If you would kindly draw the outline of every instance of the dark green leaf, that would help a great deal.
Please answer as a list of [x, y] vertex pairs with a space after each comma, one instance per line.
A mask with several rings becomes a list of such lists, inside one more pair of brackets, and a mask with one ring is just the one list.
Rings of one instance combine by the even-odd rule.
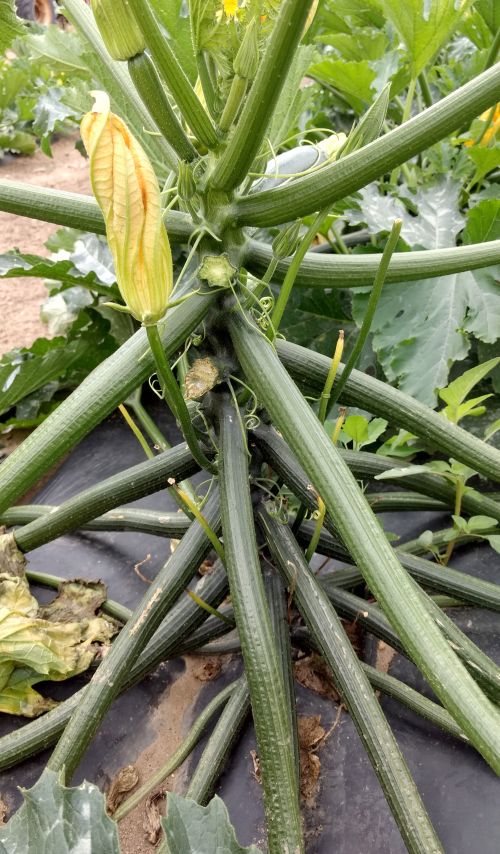
[[333, 352], [340, 329], [352, 327], [352, 322], [349, 318], [345, 301], [340, 293], [334, 290], [330, 292], [314, 289], [306, 290], [298, 289], [293, 291], [286, 310], [281, 328], [284, 335], [295, 343], [309, 347], [318, 352], [331, 356]]
[[370, 66], [368, 59], [357, 62], [326, 58], [310, 67], [310, 72], [314, 77], [338, 90], [347, 100], [356, 112], [362, 112], [373, 99], [375, 93], [372, 87], [376, 76], [375, 72]]
[[458, 3], [454, 0], [407, 0], [403, 3], [398, 0], [381, 0], [382, 8], [400, 35], [410, 53], [413, 77], [418, 76], [447, 40], [473, 0]]
[[115, 350], [116, 343], [109, 334], [109, 325], [97, 312], [90, 310], [83, 310], [69, 331], [67, 338], [37, 339], [31, 347], [14, 350], [3, 356], [0, 362], [0, 413], [6, 412], [21, 400], [56, 379], [62, 387], [74, 386], [84, 378], [92, 369]]
[[167, 817], [162, 819], [162, 825], [166, 838], [165, 851], [169, 854], [204, 854], [210, 852], [221, 854], [261, 854], [255, 846], [243, 847], [238, 844], [228, 813], [223, 801], [216, 795], [205, 808], [192, 800], [184, 798], [172, 792], [167, 793]]
[[76, 788], [69, 788], [61, 784], [56, 773], [46, 769], [38, 781], [31, 789], [23, 790], [24, 803], [6, 825], [0, 829], [0, 854], [74, 854], [78, 851], [97, 852], [108, 854], [120, 854], [117, 825], [107, 816], [104, 796], [96, 786], [86, 781]]
[[[482, 201], [469, 211], [467, 217], [467, 224], [462, 236], [463, 242], [469, 244], [492, 240], [496, 240], [500, 239], [500, 199], [496, 198]], [[499, 191], [497, 187], [495, 190], [498, 196]]]

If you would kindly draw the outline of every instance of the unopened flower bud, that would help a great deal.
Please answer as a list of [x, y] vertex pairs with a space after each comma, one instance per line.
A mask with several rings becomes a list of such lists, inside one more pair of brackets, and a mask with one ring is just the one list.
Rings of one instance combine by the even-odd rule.
[[93, 110], [82, 118], [81, 135], [90, 160], [90, 174], [93, 191], [104, 217], [108, 242], [114, 261], [117, 280], [121, 295], [133, 316], [146, 325], [154, 324], [164, 315], [173, 284], [173, 268], [169, 241], [163, 224], [159, 189], [156, 177], [148, 157], [119, 117], [110, 112], [109, 98], [105, 92], [92, 93], [96, 99]]
[[185, 161], [180, 161], [179, 164], [177, 190], [180, 200], [188, 202], [196, 195], [196, 186], [191, 165]]
[[145, 47], [145, 40], [127, 0], [91, 0], [91, 6], [95, 20], [108, 52], [114, 60], [127, 60], [144, 51]]
[[301, 224], [301, 220], [300, 218], [286, 227], [276, 235], [272, 243], [273, 255], [278, 260], [282, 260], [294, 254], [298, 244]]
[[254, 17], [250, 22], [246, 29], [241, 43], [233, 63], [233, 68], [236, 75], [245, 80], [253, 80], [257, 72], [259, 60], [259, 54], [257, 22]]

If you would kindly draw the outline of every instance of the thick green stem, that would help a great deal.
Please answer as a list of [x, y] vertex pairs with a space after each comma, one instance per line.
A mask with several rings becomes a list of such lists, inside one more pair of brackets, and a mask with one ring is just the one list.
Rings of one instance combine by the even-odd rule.
[[279, 14], [267, 44], [265, 53], [259, 65], [257, 75], [252, 85], [237, 124], [220, 159], [216, 164], [209, 181], [213, 187], [229, 192], [239, 185], [246, 177], [263, 141], [276, 104], [284, 85], [313, 0], [282, 0]]
[[379, 603], [403, 641], [406, 649], [445, 706], [494, 770], [500, 773], [500, 712], [490, 703], [453, 652], [423, 604], [419, 591], [402, 567], [356, 481], [311, 409], [281, 364], [269, 342], [252, 327], [248, 318], [234, 312], [229, 319], [229, 331], [242, 368], [257, 396], [292, 449], [324, 502], [354, 560]]
[[153, 458], [110, 477], [70, 498], [51, 513], [43, 515], [15, 531], [16, 542], [21, 551], [27, 552], [55, 539], [63, 534], [76, 529], [123, 503], [129, 502], [166, 488], [169, 478], [179, 479], [192, 474], [198, 469], [186, 445], [180, 445]]
[[[0, 210], [22, 216], [104, 235], [106, 231], [103, 216], [97, 203], [93, 197], [61, 190], [43, 187], [23, 182], [0, 180]], [[175, 211], [170, 211], [164, 217], [164, 222], [171, 243], [183, 243], [188, 241], [194, 229], [191, 219], [185, 214]]]
[[285, 709], [285, 690], [264, 589], [255, 535], [252, 504], [249, 487], [248, 459], [245, 440], [237, 413], [233, 405], [224, 399], [220, 404], [219, 422], [220, 438], [220, 482], [223, 531], [228, 579], [250, 692], [253, 716], [261, 765], [270, 854], [281, 854], [285, 851], [300, 852], [304, 851], [300, 822], [298, 790], [294, 767], [289, 717]]
[[334, 674], [335, 682], [348, 709], [369, 756], [409, 852], [428, 854], [443, 850], [430, 821], [413, 780], [390, 727], [383, 714], [339, 618], [309, 568], [290, 530], [262, 508], [259, 512], [258, 519], [264, 530], [268, 545], [304, 619]]
[[[500, 699], [500, 668], [471, 641], [439, 607], [432, 599], [424, 594], [415, 584], [415, 592], [419, 596], [429, 615], [442, 631], [450, 647], [462, 661], [463, 664], [497, 707]], [[395, 649], [407, 655], [409, 655], [399, 635], [393, 628], [377, 604], [369, 603], [345, 590], [339, 590], [334, 583], [329, 584], [324, 582], [325, 591], [337, 610], [346, 618], [354, 620]]]
[[203, 710], [197, 718], [181, 743], [164, 765], [148, 778], [146, 782], [121, 804], [113, 815], [114, 820], [119, 822], [127, 815], [151, 792], [158, 786], [185, 761], [201, 738], [208, 723], [221, 706], [227, 703], [234, 691], [237, 683], [233, 682], [220, 691]]
[[[120, 686], [149, 640], [193, 576], [208, 550], [209, 542], [198, 522], [194, 520], [190, 529], [159, 573], [113, 644], [85, 690], [83, 700], [72, 716], [48, 763], [48, 767], [63, 773], [66, 780], [70, 780], [73, 774], [109, 707], [120, 691]], [[205, 515], [212, 527], [217, 527], [219, 520], [218, 495], [215, 491], [209, 499], [205, 508]]]
[[217, 133], [211, 119], [205, 111], [188, 79], [163, 33], [149, 0], [129, 0], [129, 4], [144, 35], [147, 46], [160, 73], [172, 94], [179, 109], [192, 131], [200, 142], [210, 148], [216, 147], [219, 142]]
[[289, 184], [240, 198], [232, 207], [232, 215], [238, 224], [263, 227], [288, 222], [299, 216], [310, 214], [322, 207], [344, 198], [437, 142], [496, 103], [500, 95], [500, 64], [487, 70], [428, 109], [373, 142], [311, 174], [295, 180]]
[[[438, 593], [447, 594], [459, 599], [463, 602], [500, 612], [500, 586], [448, 567], [445, 573], [440, 566], [423, 558], [405, 553], [400, 549], [395, 550], [402, 565], [413, 578], [423, 587]], [[349, 560], [348, 552], [339, 540], [330, 533], [323, 531], [318, 544], [318, 552], [325, 555], [344, 561]], [[307, 522], [300, 527], [297, 537], [300, 543], [305, 544], [310, 536], [312, 527], [311, 523]], [[349, 570], [348, 583], [353, 587], [362, 583], [362, 575], [358, 569], [356, 574]], [[330, 575], [325, 573], [322, 577], [323, 581], [330, 578], [332, 583], [337, 584], [336, 570]]]
[[146, 327], [147, 336], [155, 362], [157, 374], [162, 390], [165, 401], [176, 418], [193, 457], [197, 462], [201, 469], [205, 469], [210, 472], [215, 473], [216, 469], [211, 461], [207, 458], [200, 445], [195, 431], [182, 393], [168, 361], [158, 327], [158, 325]]
[[[163, 512], [125, 507], [121, 507], [104, 514], [78, 527], [78, 529], [90, 531], [135, 531], [168, 538], [181, 538], [189, 527], [190, 520], [184, 513]], [[58, 510], [58, 506], [44, 505], [19, 505], [11, 508], [0, 515], [0, 524], [8, 526], [26, 525], [31, 522], [42, 517], [46, 517]]]
[[185, 796], [203, 804], [207, 802], [214, 789], [226, 761], [246, 719], [250, 708], [250, 694], [246, 677], [241, 676], [212, 733], [189, 783]]
[[369, 333], [386, 278], [390, 263], [401, 232], [402, 220], [395, 220], [382, 255], [369, 298], [362, 324], [354, 346], [340, 377], [334, 388], [327, 407], [327, 414], [339, 399], [346, 384], [361, 355]]
[[[437, 250], [426, 250], [396, 253], [392, 257], [391, 264], [386, 276], [386, 282], [402, 282], [442, 276], [488, 266], [498, 263], [500, 258], [500, 239], [483, 243]], [[380, 262], [380, 256], [376, 254], [343, 256], [335, 255], [327, 255], [309, 252], [305, 257], [296, 276], [296, 286], [326, 288], [348, 288], [365, 287], [372, 284]], [[245, 251], [245, 264], [252, 273], [261, 276], [273, 260], [273, 254], [271, 245], [249, 239]], [[278, 282], [283, 281], [292, 262], [290, 258], [278, 262], [273, 270], [273, 281]]]
[[128, 63], [128, 69], [132, 80], [138, 92], [164, 137], [176, 152], [181, 160], [191, 161], [197, 158], [198, 153], [188, 138], [179, 122], [175, 113], [171, 106], [166, 93], [160, 80], [153, 62], [147, 53], [143, 52], [130, 59]]
[[[488, 478], [500, 481], [500, 452], [456, 425], [449, 422], [436, 412], [402, 392], [360, 371], [353, 370], [341, 397], [341, 403], [347, 406], [359, 407], [387, 420], [393, 425], [401, 427], [429, 443], [440, 452], [464, 463]], [[321, 393], [330, 367], [330, 359], [289, 342], [278, 340], [276, 344], [278, 355], [295, 380], [310, 393]], [[412, 488], [411, 481], [407, 480], [407, 484]], [[344, 370], [341, 364], [339, 372]], [[392, 467], [398, 467], [396, 461]]]
[[292, 735], [293, 744], [292, 745], [296, 778], [298, 788], [300, 781], [300, 749], [299, 744], [295, 690], [295, 683], [292, 656], [288, 608], [288, 598], [286, 588], [280, 575], [272, 566], [262, 563], [264, 582], [274, 636], [276, 640], [278, 655], [278, 662], [282, 670], [285, 693], [285, 708], [289, 718], [288, 726]]
[[[227, 628], [218, 620], [206, 619], [206, 613], [187, 595], [183, 595], [172, 608], [158, 630], [120, 684], [120, 691], [126, 690], [139, 682], [163, 661], [183, 654], [196, 648], [210, 639], [224, 633]], [[8, 768], [49, 747], [55, 743], [74, 712], [79, 708], [84, 699], [86, 688], [82, 688], [51, 711], [0, 739], [0, 770]], [[219, 565], [199, 581], [194, 589], [205, 600], [217, 606], [227, 592], [227, 579], [224, 569]]]

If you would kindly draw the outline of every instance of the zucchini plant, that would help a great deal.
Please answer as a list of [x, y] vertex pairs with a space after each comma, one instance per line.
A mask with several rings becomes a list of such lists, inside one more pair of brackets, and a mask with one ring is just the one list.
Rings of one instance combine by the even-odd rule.
[[[15, 816], [0, 834], [2, 850], [15, 851], [41, 804], [67, 798], [68, 815], [87, 791], [97, 813], [94, 790], [66, 788], [106, 713], [118, 694], [169, 656], [197, 648], [236, 627], [227, 644], [241, 650], [245, 674], [206, 711], [177, 753], [149, 784], [152, 788], [186, 757], [217, 707], [225, 708], [188, 786], [187, 797], [204, 807], [250, 706], [256, 733], [261, 770], [269, 853], [288, 854], [305, 851], [300, 811], [297, 735], [286, 602], [289, 595], [308, 630], [308, 642], [323, 655], [366, 749], [408, 851], [428, 854], [444, 850], [374, 691], [383, 690], [474, 747], [495, 773], [500, 774], [500, 669], [455, 627], [428, 590], [500, 611], [500, 589], [391, 545], [375, 514], [387, 508], [455, 507], [455, 486], [431, 470], [409, 473], [404, 482], [413, 492], [370, 495], [360, 484], [394, 469], [394, 460], [362, 451], [339, 450], [324, 425], [333, 401], [371, 413], [476, 473], [500, 482], [500, 452], [418, 401], [355, 369], [353, 357], [345, 365], [305, 349], [282, 337], [279, 324], [296, 282], [326, 289], [364, 285], [375, 289], [361, 333], [364, 342], [386, 276], [402, 283], [490, 266], [498, 257], [498, 241], [452, 249], [394, 252], [402, 222], [396, 223], [383, 254], [325, 256], [308, 249], [334, 205], [385, 174], [397, 175], [410, 160], [494, 107], [500, 96], [500, 68], [491, 57], [472, 80], [414, 115], [388, 125], [389, 86], [385, 86], [354, 129], [318, 144], [312, 167], [280, 179], [275, 159], [266, 169], [267, 134], [318, 3], [311, 0], [188, 3], [197, 80], [149, 0], [92, 0], [92, 12], [82, 0], [65, 0], [65, 12], [104, 64], [113, 91], [96, 93], [80, 129], [88, 155], [94, 198], [0, 180], [0, 209], [106, 235], [114, 261], [118, 287], [113, 310], [130, 313], [143, 327], [99, 365], [0, 467], [0, 520], [14, 529], [2, 536], [2, 575], [9, 575], [32, 549], [79, 528], [135, 530], [182, 539], [132, 613], [109, 601], [106, 609], [124, 624], [86, 688], [38, 719], [0, 741], [0, 767], [6, 767], [54, 744], [47, 768], [23, 808], [28, 826]], [[135, 397], [134, 415], [161, 452], [55, 507], [15, 507], [15, 502], [107, 415], [130, 399], [153, 374], [186, 442], [168, 450], [152, 421]], [[339, 618], [360, 613], [370, 630], [404, 652], [423, 674], [442, 705], [430, 701], [394, 679], [361, 663]], [[165, 825], [164, 851], [175, 851], [176, 826], [196, 849], [194, 813], [172, 796]], [[169, 516], [119, 507], [163, 488], [172, 489], [183, 513]], [[467, 487], [459, 512], [500, 521], [497, 499]], [[342, 556], [353, 567], [316, 578], [308, 563], [313, 551]], [[195, 818], [211, 830], [227, 821], [223, 808], [215, 801]], [[216, 568], [195, 585], [196, 569], [212, 547], [218, 553]], [[201, 469], [211, 481], [206, 495], [199, 497], [185, 480]], [[117, 850], [116, 828], [101, 814], [99, 826], [110, 850]], [[349, 591], [362, 579], [377, 603], [376, 609]], [[184, 249], [188, 256], [177, 278], [174, 274], [171, 244]], [[413, 63], [408, 102], [423, 68]], [[228, 850], [241, 850], [227, 827]], [[59, 580], [45, 576], [37, 580], [56, 587]], [[441, 45], [437, 34], [428, 49], [435, 53]], [[125, 110], [128, 104], [135, 120], [132, 130]], [[461, 16], [452, 3], [451, 25]], [[138, 800], [121, 806], [118, 819]], [[219, 606], [229, 590], [231, 605]], [[60, 835], [51, 850], [63, 850]]]

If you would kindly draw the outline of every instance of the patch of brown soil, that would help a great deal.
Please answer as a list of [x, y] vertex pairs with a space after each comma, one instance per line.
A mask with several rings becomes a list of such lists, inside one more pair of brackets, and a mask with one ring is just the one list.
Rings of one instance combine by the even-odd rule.
[[[166, 762], [169, 756], [176, 750], [186, 733], [188, 716], [203, 686], [198, 677], [198, 660], [190, 656], [185, 656], [186, 670], [169, 688], [162, 697], [154, 715], [152, 724], [156, 731], [156, 738], [134, 761], [134, 768], [139, 772], [139, 784], [141, 785]], [[119, 827], [122, 854], [153, 854], [155, 847], [148, 841], [147, 834], [151, 829], [145, 802], [145, 800], [120, 822]], [[184, 766], [182, 766], [164, 782], [162, 788], [179, 791], [183, 788], [184, 778]]]
[[[0, 178], [15, 181], [24, 181], [42, 186], [89, 194], [90, 188], [87, 162], [74, 147], [76, 136], [56, 140], [53, 146], [53, 160], [39, 151], [32, 157], [17, 157], [0, 164]], [[29, 278], [0, 280], [0, 354], [15, 347], [28, 346], [38, 337], [47, 335], [46, 327], [42, 323], [39, 316], [41, 304], [47, 296], [47, 290], [41, 280]], [[47, 256], [48, 252], [43, 244], [59, 226], [0, 211], [0, 253], [18, 247], [21, 251]]]
[[377, 644], [376, 658], [375, 665], [376, 669], [382, 672], [388, 673], [391, 664], [396, 652], [392, 647], [383, 641], [379, 640]]

